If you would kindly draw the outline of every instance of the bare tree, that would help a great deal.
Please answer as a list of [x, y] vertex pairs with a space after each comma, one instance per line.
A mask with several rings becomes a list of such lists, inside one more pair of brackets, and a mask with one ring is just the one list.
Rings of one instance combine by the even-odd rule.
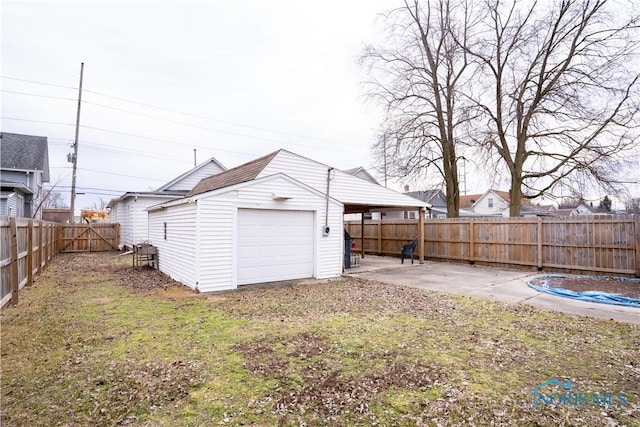
[[101, 196], [100, 198], [99, 196], [98, 201], [94, 201], [94, 202], [89, 209], [100, 210], [105, 210], [109, 202], [108, 200], [104, 200]]
[[611, 194], [618, 194], [629, 180], [629, 171], [638, 171], [629, 166], [629, 160], [637, 160], [640, 96], [640, 75], [636, 64], [639, 52], [638, 17], [623, 8], [633, 4], [606, 0], [567, 0], [550, 2], [486, 0], [482, 31], [477, 31], [472, 42], [468, 39], [460, 39], [459, 43], [479, 64], [477, 86], [468, 92], [485, 118], [473, 134], [476, 141], [497, 159], [510, 177], [510, 216], [518, 216], [522, 197], [534, 198], [564, 187], [582, 193], [588, 188], [598, 187]]
[[385, 165], [385, 172], [395, 177], [413, 177], [428, 175], [432, 170], [445, 181], [447, 210], [448, 217], [459, 217], [458, 152], [460, 129], [469, 122], [468, 110], [464, 104], [466, 100], [457, 91], [466, 85], [471, 77], [468, 71], [469, 64], [464, 44], [470, 27], [471, 7], [465, 0], [406, 0], [404, 6], [387, 14], [388, 36], [384, 46], [368, 46], [362, 57], [362, 62], [370, 67], [369, 95], [385, 107], [386, 115], [375, 149], [378, 162]]
[[33, 212], [32, 218], [36, 218], [38, 212], [42, 209], [51, 209], [64, 208], [69, 207], [65, 204], [63, 195], [58, 191], [56, 191], [57, 186], [60, 184], [61, 180], [59, 178], [56, 182], [51, 185], [48, 189], [44, 189], [44, 193]]
[[43, 209], [57, 209], [68, 208], [68, 207], [64, 200], [64, 196], [60, 192], [50, 189], [45, 195], [42, 205]]

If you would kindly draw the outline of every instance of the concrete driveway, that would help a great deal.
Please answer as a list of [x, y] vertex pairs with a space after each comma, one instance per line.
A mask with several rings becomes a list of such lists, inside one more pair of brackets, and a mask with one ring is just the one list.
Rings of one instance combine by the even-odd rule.
[[368, 256], [361, 262], [361, 266], [345, 271], [349, 275], [389, 283], [470, 296], [500, 301], [511, 304], [528, 304], [538, 308], [580, 315], [640, 324], [640, 309], [613, 305], [585, 302], [538, 292], [527, 286], [527, 281], [538, 274], [537, 272], [427, 261], [423, 264], [400, 263], [398, 258]]

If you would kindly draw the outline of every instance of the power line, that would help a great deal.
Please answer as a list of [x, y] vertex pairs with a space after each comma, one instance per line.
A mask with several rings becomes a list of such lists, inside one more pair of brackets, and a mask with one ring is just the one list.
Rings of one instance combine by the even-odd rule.
[[79, 87], [74, 87], [55, 84], [37, 81], [18, 78], [6, 76], [0, 76], [1, 78], [18, 81], [27, 82], [37, 84], [50, 86], [63, 88], [77, 90], [78, 88]]
[[[83, 103], [118, 111], [143, 117], [161, 121], [199, 129], [202, 129], [214, 132], [230, 135], [253, 139], [279, 143], [280, 144], [284, 144], [308, 147], [307, 144], [298, 143], [263, 137], [235, 132], [218, 129], [205, 126], [197, 125], [150, 115], [135, 112], [128, 110], [88, 101], [83, 101]], [[335, 151], [348, 152], [353, 152], [353, 150], [334, 149]], [[298, 136], [298, 137], [325, 141], [318, 138]], [[287, 135], [295, 136], [297, 135], [278, 132]], [[249, 126], [244, 127], [253, 128]]]
[[54, 96], [36, 94], [24, 92], [12, 91], [6, 90], [2, 89], [4, 90], [0, 90], [0, 92], [15, 94], [31, 96], [47, 98], [64, 100], [77, 101], [75, 100], [77, 99]]
[[[116, 190], [106, 189], [100, 188], [86, 187], [76, 186], [77, 190], [82, 191], [91, 190], [107, 192], [114, 193], [115, 195], [124, 193], [127, 191]], [[66, 189], [70, 189], [71, 187], [72, 186], [59, 185], [54, 188]]]
[[[199, 148], [212, 149], [213, 147], [201, 145], [186, 144], [180, 142], [151, 137], [140, 135], [133, 134], [101, 128], [94, 127], [85, 125], [81, 125], [81, 127], [120, 135], [129, 136], [135, 137], [143, 139], [161, 142], [183, 146], [195, 147]], [[252, 156], [253, 154], [249, 153], [215, 148], [217, 152], [218, 151], [226, 152], [235, 154], [239, 154], [248, 155]]]
[[318, 141], [342, 144], [347, 144], [343, 141], [339, 141], [326, 139], [286, 132], [265, 128], [239, 123], [218, 119], [208, 117], [180, 111], [154, 105], [131, 100], [129, 99], [118, 97], [91, 90], [85, 89], [85, 92], [134, 104], [169, 112], [180, 114], [187, 116], [226, 124], [234, 126], [257, 130], [274, 133], [306, 139], [310, 139]]
[[[245, 128], [300, 138], [340, 144], [347, 144], [343, 141], [339, 141], [287, 132], [245, 124], [202, 116], [194, 114], [158, 106], [129, 99], [106, 94], [101, 92], [84, 89], [84, 92], [113, 99], [160, 110], [192, 117]], [[104, 105], [87, 101], [82, 101], [85, 103], [139, 115], [141, 116], [163, 120], [178, 124], [197, 127], [199, 126], [186, 124], [181, 122], [159, 118]], [[0, 77], [7, 79], [26, 82], [43, 85], [77, 90], [77, 87], [68, 86], [17, 78], [5, 76]], [[233, 133], [204, 127], [203, 128], [235, 135], [251, 137], [246, 135]], [[39, 96], [47, 97], [49, 96], [5, 91], [11, 93], [18, 93], [26, 95]], [[274, 142], [283, 142], [277, 140], [267, 139]], [[252, 138], [265, 139], [265, 138], [254, 137]], [[73, 100], [75, 99], [63, 98]]]
[[[81, 139], [80, 141], [83, 145], [83, 149], [88, 149], [96, 151], [107, 152], [118, 154], [138, 154], [142, 156], [150, 156], [159, 158], [163, 158], [185, 160], [190, 160], [190, 157], [179, 156], [157, 152], [138, 150], [127, 148], [112, 147], [102, 144]], [[68, 139], [49, 138], [50, 144], [52, 145], [65, 146], [69, 146], [74, 142]]]
[[55, 122], [38, 120], [28, 119], [24, 119], [8, 117], [0, 117], [0, 119], [4, 120], [8, 120], [21, 121], [38, 123], [51, 124], [69, 126], [74, 126], [74, 124], [70, 123]]
[[[100, 173], [104, 174], [124, 177], [136, 179], [150, 180], [152, 181], [165, 182], [165, 180], [163, 179], [151, 178], [121, 174], [93, 169], [77, 168], [79, 170], [90, 172]], [[69, 166], [55, 167], [52, 166], [51, 169], [72, 169]]]

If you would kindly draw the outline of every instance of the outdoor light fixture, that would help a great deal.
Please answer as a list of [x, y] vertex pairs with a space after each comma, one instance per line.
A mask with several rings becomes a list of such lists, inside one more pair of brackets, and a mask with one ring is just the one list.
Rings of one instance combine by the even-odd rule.
[[272, 199], [276, 201], [285, 201], [293, 198], [292, 197], [292, 196], [284, 194], [280, 194], [272, 193]]

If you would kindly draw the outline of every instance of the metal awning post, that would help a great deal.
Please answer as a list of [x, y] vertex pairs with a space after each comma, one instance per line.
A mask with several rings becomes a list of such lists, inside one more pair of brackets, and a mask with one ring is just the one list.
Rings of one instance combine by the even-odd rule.
[[420, 207], [418, 216], [419, 218], [419, 232], [420, 236], [418, 249], [419, 255], [419, 263], [424, 265], [424, 233], [425, 209]]
[[364, 238], [364, 228], [365, 220], [364, 213], [361, 213], [361, 245], [362, 259], [366, 258], [365, 257]]

